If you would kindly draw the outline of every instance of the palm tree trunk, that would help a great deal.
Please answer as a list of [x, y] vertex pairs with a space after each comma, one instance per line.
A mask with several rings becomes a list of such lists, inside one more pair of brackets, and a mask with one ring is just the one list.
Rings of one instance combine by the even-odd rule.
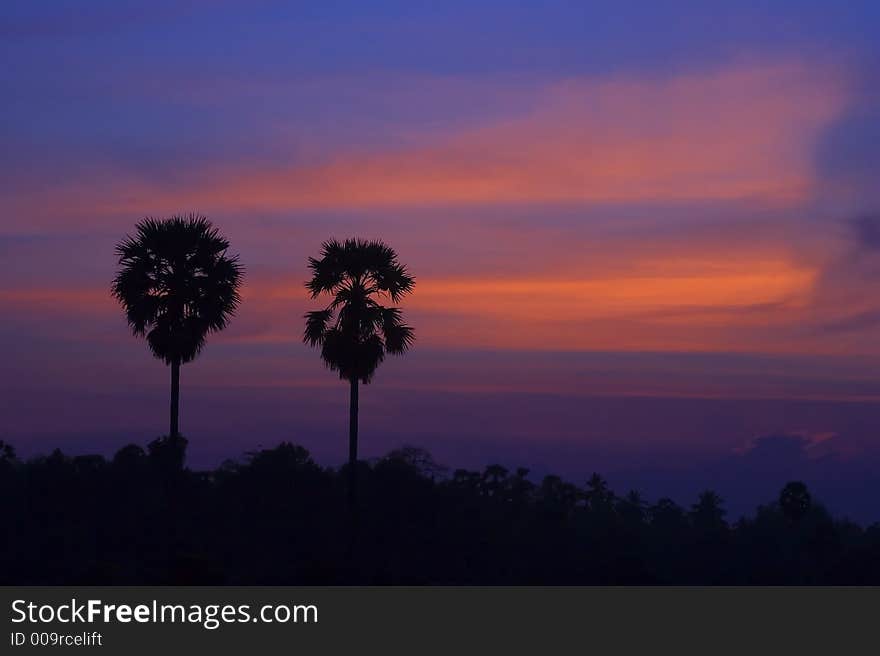
[[358, 382], [357, 378], [353, 378], [350, 382], [350, 405], [349, 438], [349, 484], [348, 495], [349, 503], [352, 509], [355, 507], [356, 495], [357, 444], [358, 434]]
[[174, 359], [171, 364], [171, 394], [170, 417], [170, 428], [169, 437], [176, 437], [179, 433], [179, 403], [180, 363], [179, 359]]

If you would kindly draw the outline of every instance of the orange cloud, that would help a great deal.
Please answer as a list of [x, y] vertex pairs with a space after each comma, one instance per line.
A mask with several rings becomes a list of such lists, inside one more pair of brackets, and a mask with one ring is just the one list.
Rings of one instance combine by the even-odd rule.
[[[420, 345], [460, 348], [491, 348], [572, 350], [743, 351], [817, 351], [823, 344], [793, 338], [792, 328], [809, 316], [818, 269], [790, 257], [780, 250], [772, 256], [765, 247], [739, 252], [736, 260], [726, 257], [723, 245], [696, 244], [663, 257], [633, 255], [625, 267], [610, 269], [596, 261], [578, 271], [553, 269], [552, 263], [543, 271], [503, 277], [486, 274], [418, 277], [416, 292], [403, 303], [411, 322], [418, 327]], [[252, 280], [241, 313], [262, 317], [260, 334], [240, 336], [249, 341], [298, 341], [301, 328], [298, 318], [318, 303], [307, 300], [298, 282]]]
[[814, 187], [813, 154], [817, 134], [844, 109], [848, 100], [847, 81], [835, 67], [788, 62], [772, 64], [747, 64], [665, 78], [570, 79], [535, 87], [532, 107], [515, 116], [438, 134], [426, 126], [401, 145], [385, 151], [326, 153], [322, 162], [293, 166], [264, 166], [247, 162], [195, 172], [183, 170], [175, 183], [118, 178], [111, 172], [98, 188], [81, 187], [48, 192], [73, 209], [118, 212], [161, 212], [196, 206], [204, 210], [359, 208], [391, 206], [435, 206], [465, 204], [574, 202], [593, 203], [752, 199], [787, 204], [805, 199]]
[[[851, 343], [814, 329], [835, 317], [815, 305], [822, 269], [791, 257], [779, 248], [774, 256], [766, 247], [737, 252], [736, 259], [728, 258], [723, 246], [703, 243], [660, 257], [652, 255], [631, 256], [626, 266], [608, 270], [600, 262], [579, 271], [553, 269], [506, 277], [483, 275], [418, 277], [416, 292], [402, 304], [411, 323], [417, 327], [419, 347], [512, 349], [525, 350], [799, 353], [803, 354], [876, 352], [860, 341], [856, 352]], [[280, 279], [252, 276], [247, 281], [239, 314], [229, 328], [211, 342], [298, 345], [302, 333], [302, 313], [320, 304], [309, 299], [296, 275]], [[47, 317], [65, 317], [67, 321], [87, 322], [102, 334], [127, 338], [122, 313], [106, 292], [99, 289], [35, 289], [23, 291], [0, 291], [0, 300], [22, 319], [40, 323]], [[853, 310], [848, 305], [834, 309], [842, 317]], [[116, 334], [107, 330], [116, 325]]]
[[570, 319], [619, 316], [625, 314], [670, 308], [733, 308], [771, 303], [806, 296], [816, 272], [783, 262], [748, 262], [734, 266], [728, 271], [697, 273], [687, 276], [643, 277], [636, 275], [620, 278], [576, 280], [531, 279], [477, 280], [429, 280], [420, 282], [418, 298], [412, 303], [418, 308], [446, 307], [452, 310], [478, 310], [486, 314], [526, 317], [534, 314], [564, 316]]
[[201, 190], [205, 201], [226, 205], [286, 208], [348, 207], [464, 203], [575, 201], [593, 202], [760, 198], [782, 203], [803, 198], [813, 185], [812, 154], [815, 134], [841, 111], [847, 101], [844, 87], [830, 70], [796, 64], [749, 66], [658, 80], [569, 80], [541, 89], [536, 109], [528, 115], [464, 132], [430, 137], [424, 144], [393, 152], [339, 155], [324, 165], [223, 176], [223, 184]]
[[115, 303], [107, 291], [90, 288], [83, 289], [77, 288], [50, 289], [45, 288], [34, 288], [30, 289], [0, 289], [0, 301], [16, 308], [31, 311], [52, 311], [90, 313], [97, 312], [110, 307]]
[[[654, 262], [642, 267], [636, 262], [630, 275], [576, 279], [530, 278], [494, 280], [423, 280], [408, 307], [425, 317], [423, 333], [430, 341], [508, 348], [643, 350], [765, 350], [791, 337], [786, 327], [808, 308], [817, 270], [786, 260], [755, 260], [747, 257], [724, 266], [701, 267], [697, 260], [688, 272], [675, 270], [681, 263], [672, 263], [669, 273], [649, 273]], [[759, 343], [740, 332], [745, 328], [773, 328], [779, 331], [775, 339], [766, 336]]]
[[[245, 165], [209, 170], [164, 186], [114, 178], [72, 191], [65, 206], [131, 215], [193, 207], [206, 210], [410, 207], [418, 206], [556, 202], [626, 204], [649, 202], [755, 199], [783, 205], [804, 199], [815, 183], [811, 155], [818, 132], [841, 112], [847, 101], [846, 81], [830, 68], [790, 62], [770, 65], [749, 64], [667, 78], [572, 79], [537, 88], [533, 108], [519, 116], [465, 129], [415, 136], [407, 147], [369, 153], [337, 153], [320, 164], [257, 169]], [[490, 248], [436, 242], [448, 222], [400, 227], [388, 240], [412, 246], [405, 258], [415, 269], [432, 257], [430, 275], [419, 276], [418, 291], [407, 305], [418, 323], [421, 343], [459, 346], [562, 349], [818, 351], [839, 346], [797, 333], [798, 322], [816, 321], [810, 310], [824, 254], [796, 257], [796, 249], [811, 237], [797, 236], [798, 247], [790, 244], [790, 225], [768, 243], [766, 229], [758, 235], [733, 236], [724, 226], [698, 237], [679, 232], [658, 247], [655, 237], [625, 230], [590, 233], [588, 224], [578, 233], [541, 226], [536, 216], [527, 232], [490, 226], [481, 237], [495, 240]], [[298, 280], [279, 282], [250, 276], [241, 315], [220, 339], [248, 341], [298, 341], [301, 313], [309, 307]], [[261, 247], [278, 241], [285, 226], [241, 223], [231, 228], [251, 237], [251, 257], [271, 259]], [[33, 307], [66, 303], [99, 312], [118, 312], [107, 302], [65, 296], [4, 299]], [[59, 203], [57, 194], [46, 193], [45, 212]], [[310, 234], [325, 230], [318, 220], [308, 227]], [[823, 240], [820, 251], [834, 248]], [[470, 236], [484, 228], [475, 224]]]

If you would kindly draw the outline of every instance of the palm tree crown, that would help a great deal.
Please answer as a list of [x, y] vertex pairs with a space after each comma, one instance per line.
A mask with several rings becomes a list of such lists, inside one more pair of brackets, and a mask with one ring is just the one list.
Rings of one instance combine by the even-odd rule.
[[306, 285], [313, 299], [327, 293], [333, 298], [325, 309], [307, 313], [303, 341], [312, 346], [320, 346], [323, 362], [343, 379], [368, 383], [387, 353], [404, 354], [414, 341], [414, 330], [404, 323], [400, 308], [382, 306], [377, 299], [387, 298], [396, 303], [413, 290], [415, 282], [392, 248], [378, 240], [347, 239], [343, 242], [332, 240], [324, 242], [320, 259], [308, 258], [313, 275]]
[[138, 336], [145, 336], [152, 354], [169, 364], [190, 362], [199, 354], [209, 333], [224, 329], [240, 303], [239, 289], [242, 273], [238, 258], [225, 255], [229, 244], [205, 216], [191, 214], [162, 220], [148, 218], [138, 223], [135, 237], [127, 236], [117, 247], [120, 268], [112, 284], [112, 294], [122, 305], [133, 333]]

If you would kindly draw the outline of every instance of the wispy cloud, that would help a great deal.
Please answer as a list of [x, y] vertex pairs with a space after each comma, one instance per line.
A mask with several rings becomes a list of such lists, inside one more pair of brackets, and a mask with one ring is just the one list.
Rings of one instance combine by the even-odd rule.
[[[188, 169], [185, 161], [168, 160], [169, 171], [179, 166], [178, 182], [109, 171], [99, 185], [78, 182], [40, 190], [39, 198], [20, 193], [17, 205], [46, 214], [48, 207], [111, 213], [191, 207], [218, 210], [290, 210], [471, 205], [475, 206], [507, 203], [626, 203], [752, 200], [772, 204], [790, 204], [806, 199], [815, 183], [811, 152], [818, 133], [846, 105], [846, 85], [832, 68], [796, 62], [733, 65], [728, 68], [663, 78], [570, 78], [535, 86], [533, 99], [519, 115], [506, 113], [494, 121], [484, 118], [478, 126], [440, 130], [409, 127], [411, 138], [386, 150], [374, 141], [368, 150], [335, 150], [309, 162], [290, 165], [242, 160], [241, 166], [203, 164], [197, 172]], [[509, 93], [503, 84], [498, 93]]]

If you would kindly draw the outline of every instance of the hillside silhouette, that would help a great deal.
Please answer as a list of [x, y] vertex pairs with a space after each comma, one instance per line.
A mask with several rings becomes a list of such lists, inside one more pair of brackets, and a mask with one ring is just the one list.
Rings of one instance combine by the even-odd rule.
[[880, 584], [880, 525], [865, 527], [830, 515], [801, 482], [781, 482], [780, 494], [746, 518], [728, 522], [722, 500], [710, 490], [685, 508], [666, 498], [649, 503], [634, 491], [618, 494], [597, 473], [581, 486], [551, 475], [533, 482], [524, 468], [511, 471], [497, 464], [480, 471], [447, 470], [422, 449], [406, 446], [372, 462], [358, 461], [358, 531], [355, 549], [351, 550], [346, 465], [338, 469], [318, 466], [305, 448], [286, 442], [206, 472], [185, 468], [186, 439], [180, 436], [158, 438], [145, 448], [134, 444], [123, 447], [110, 459], [95, 455], [69, 457], [58, 451], [23, 462], [9, 445], [0, 443], [0, 494], [5, 501], [0, 533], [0, 585], [123, 584], [564, 584]]

